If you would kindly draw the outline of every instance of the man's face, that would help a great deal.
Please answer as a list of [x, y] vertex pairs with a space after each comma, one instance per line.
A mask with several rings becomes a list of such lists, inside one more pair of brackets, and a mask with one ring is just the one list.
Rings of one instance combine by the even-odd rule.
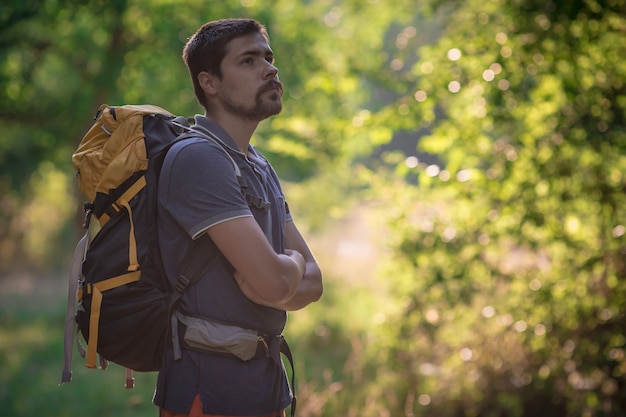
[[219, 83], [218, 96], [225, 110], [246, 119], [258, 122], [273, 115], [278, 114], [282, 109], [282, 98], [283, 90], [282, 85], [278, 80], [278, 71], [273, 64], [273, 53], [265, 39], [261, 34], [251, 34], [231, 40], [227, 46], [227, 52], [221, 64], [222, 78]]

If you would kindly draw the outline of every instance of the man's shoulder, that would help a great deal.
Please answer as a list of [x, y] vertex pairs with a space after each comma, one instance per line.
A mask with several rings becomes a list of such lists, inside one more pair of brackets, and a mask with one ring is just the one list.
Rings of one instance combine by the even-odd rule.
[[191, 163], [195, 160], [207, 158], [211, 158], [211, 156], [216, 154], [216, 150], [220, 152], [224, 152], [217, 143], [200, 136], [194, 136], [190, 135], [172, 144], [165, 157], [164, 166], [181, 163]]

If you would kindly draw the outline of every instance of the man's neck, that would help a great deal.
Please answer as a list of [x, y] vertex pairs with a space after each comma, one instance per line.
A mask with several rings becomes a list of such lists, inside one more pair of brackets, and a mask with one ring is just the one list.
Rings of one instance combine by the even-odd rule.
[[248, 149], [252, 135], [258, 126], [258, 122], [242, 119], [241, 117], [225, 113], [214, 114], [205, 113], [205, 117], [209, 118], [219, 125], [233, 140], [241, 152], [247, 154]]

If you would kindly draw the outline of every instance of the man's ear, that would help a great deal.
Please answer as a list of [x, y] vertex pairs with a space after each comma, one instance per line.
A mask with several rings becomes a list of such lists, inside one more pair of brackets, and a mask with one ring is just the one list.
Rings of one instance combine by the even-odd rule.
[[204, 72], [199, 72], [197, 77], [200, 86], [204, 92], [210, 95], [214, 94], [216, 90], [218, 77], [207, 72], [203, 71]]

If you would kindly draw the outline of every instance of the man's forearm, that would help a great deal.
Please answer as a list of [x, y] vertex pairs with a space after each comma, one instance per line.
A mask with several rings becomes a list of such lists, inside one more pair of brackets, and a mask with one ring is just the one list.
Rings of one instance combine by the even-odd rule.
[[323, 289], [322, 286], [321, 272], [318, 266], [314, 261], [306, 264], [305, 272], [296, 290], [288, 300], [279, 302], [272, 301], [264, 299], [257, 293], [236, 273], [235, 278], [242, 292], [253, 302], [280, 310], [289, 311], [298, 310], [305, 307], [309, 304], [316, 301], [321, 297]]
[[294, 295], [288, 301], [284, 302], [276, 308], [287, 311], [292, 311], [301, 309], [314, 302], [320, 299], [323, 291], [321, 272], [316, 262], [310, 262], [306, 264], [305, 273]]

